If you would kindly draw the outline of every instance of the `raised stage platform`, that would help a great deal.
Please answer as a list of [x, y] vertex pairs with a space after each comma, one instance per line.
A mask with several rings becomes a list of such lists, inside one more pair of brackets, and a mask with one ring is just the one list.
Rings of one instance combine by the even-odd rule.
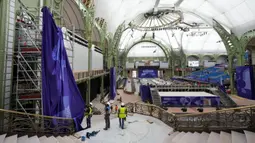
[[202, 107], [200, 106], [207, 107], [216, 107], [220, 106], [220, 97], [216, 95], [211, 94], [204, 92], [158, 92], [159, 96], [160, 96], [162, 105], [166, 107]]

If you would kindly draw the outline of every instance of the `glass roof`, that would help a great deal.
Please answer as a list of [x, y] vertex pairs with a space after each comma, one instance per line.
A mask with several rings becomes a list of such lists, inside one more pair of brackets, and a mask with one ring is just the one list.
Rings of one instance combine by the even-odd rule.
[[[222, 24], [230, 29], [239, 36], [245, 32], [254, 28], [255, 26], [255, 10], [254, 8], [255, 4], [255, 0], [159, 0], [158, 8], [162, 7], [169, 8], [176, 6], [176, 8], [185, 11], [193, 13], [209, 21], [206, 22], [211, 23], [213, 18]], [[108, 24], [108, 30], [113, 33], [119, 25], [125, 21], [127, 24], [137, 16], [142, 13], [150, 11], [153, 9], [157, 0], [98, 0], [94, 0], [96, 8], [96, 17], [101, 17], [105, 19]], [[189, 17], [184, 17], [184, 19], [192, 19]]]
[[[213, 30], [212, 25], [213, 18], [216, 20], [229, 31], [230, 30], [240, 37], [244, 33], [255, 28], [255, 0], [106, 0], [94, 0], [96, 9], [95, 12], [96, 17], [101, 17], [106, 20], [109, 32], [114, 33], [119, 25], [124, 22], [127, 26], [140, 17], [143, 18], [142, 14], [149, 13], [153, 16], [158, 11], [168, 9], [182, 11], [182, 21], [172, 29], [156, 29], [154, 39], [160, 41], [168, 47], [174, 50], [182, 47], [187, 54], [226, 54], [226, 50], [217, 32]], [[153, 31], [141, 31], [142, 28], [136, 28], [140, 30], [132, 29], [134, 30], [128, 29], [123, 33], [119, 47], [121, 49], [125, 49], [129, 44], [129, 46], [134, 42], [139, 40], [144, 37], [152, 37]], [[179, 27], [189, 27], [189, 30], [180, 30]], [[149, 27], [145, 23], [145, 27]], [[140, 23], [139, 18], [137, 23]], [[170, 14], [169, 17], [173, 17]], [[145, 19], [146, 15], [144, 15]], [[151, 22], [149, 22], [151, 26]]]
[[[161, 43], [165, 45], [169, 48], [173, 50], [177, 50], [181, 48], [182, 47], [185, 53], [190, 54], [226, 54], [226, 50], [224, 45], [216, 31], [211, 28], [206, 28], [208, 29], [190, 29], [190, 31], [186, 32], [179, 30], [169, 30], [155, 31], [154, 34], [154, 38], [156, 41], [160, 41]], [[153, 37], [153, 33], [152, 31], [148, 32], [135, 30], [127, 29], [123, 34], [120, 43], [120, 49], [130, 48], [129, 47], [129, 46], [145, 37], [144, 39], [148, 39]]]

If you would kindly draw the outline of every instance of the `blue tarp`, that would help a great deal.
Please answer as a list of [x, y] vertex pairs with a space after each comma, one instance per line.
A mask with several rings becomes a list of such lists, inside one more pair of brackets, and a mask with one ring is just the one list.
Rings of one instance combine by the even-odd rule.
[[84, 110], [85, 104], [83, 99], [80, 93], [74, 78], [72, 70], [69, 63], [67, 54], [64, 45], [63, 36], [61, 28], [57, 27], [53, 19], [52, 15], [47, 7], [42, 8], [43, 16], [43, 23], [42, 46], [42, 58], [41, 62], [42, 68], [42, 92], [43, 110], [43, 114], [49, 116], [53, 116], [69, 118], [73, 118], [76, 126], [76, 131], [82, 130], [81, 124], [84, 114]]
[[110, 68], [110, 99], [113, 100], [115, 99], [116, 95], [116, 71], [115, 67], [111, 67], [113, 68]]
[[141, 78], [158, 78], [158, 70], [157, 69], [153, 69], [149, 68], [148, 69], [144, 68], [140, 68], [138, 71], [138, 77]]
[[152, 103], [152, 99], [150, 90], [150, 86], [144, 85], [140, 85], [140, 96], [141, 94], [142, 101], [147, 103], [148, 102]]
[[236, 67], [236, 87], [238, 95], [244, 98], [251, 99], [251, 100], [255, 100], [255, 94], [254, 81], [253, 76], [254, 78], [253, 71], [253, 67], [251, 66], [238, 66], [240, 67]]

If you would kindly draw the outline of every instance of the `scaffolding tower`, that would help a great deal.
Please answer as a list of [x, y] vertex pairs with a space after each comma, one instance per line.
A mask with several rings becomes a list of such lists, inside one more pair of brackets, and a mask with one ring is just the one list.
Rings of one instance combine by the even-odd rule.
[[[42, 34], [42, 15], [40, 12], [40, 8], [29, 8], [22, 4], [20, 0], [19, 1], [20, 5], [20, 9], [17, 13], [16, 30], [16, 37], [14, 54], [13, 77], [13, 97], [15, 97], [16, 103], [13, 107], [15, 110], [20, 111], [27, 113], [43, 114], [42, 99], [42, 90], [41, 61]], [[60, 27], [66, 27], [68, 32], [65, 32], [64, 35], [65, 43], [70, 41], [69, 47], [66, 47], [67, 52], [70, 63], [72, 68], [73, 54], [73, 47], [75, 36], [74, 32], [75, 28], [70, 24], [72, 26], [60, 25]], [[37, 11], [38, 15], [34, 15]], [[58, 15], [58, 17], [63, 17], [61, 16]]]

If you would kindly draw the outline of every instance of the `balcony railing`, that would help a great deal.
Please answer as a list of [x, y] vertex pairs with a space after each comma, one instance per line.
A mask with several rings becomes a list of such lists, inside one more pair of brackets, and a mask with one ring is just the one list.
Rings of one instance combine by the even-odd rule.
[[36, 135], [41, 136], [46, 135], [55, 136], [70, 135], [74, 133], [75, 131], [75, 127], [73, 119], [69, 118], [52, 117], [26, 113], [13, 111], [9, 110], [0, 109], [0, 132], [1, 134], [8, 133], [6, 134], [11, 135], [18, 134], [19, 136], [26, 135], [31, 136]]
[[74, 77], [76, 81], [77, 82], [86, 81], [84, 80], [90, 79], [95, 77], [100, 76], [107, 73], [106, 71], [102, 70], [96, 70], [92, 71], [88, 72], [90, 71], [74, 71], [73, 74], [74, 72]]
[[241, 107], [237, 108], [225, 109], [211, 112], [203, 113], [192, 114], [178, 115], [171, 113], [168, 112], [161, 108], [154, 105], [139, 103], [129, 103], [127, 104], [126, 104], [129, 112], [131, 112], [139, 114], [151, 116], [156, 118], [162, 121], [173, 128], [178, 131], [212, 131], [243, 130], [243, 129], [248, 130], [255, 130], [255, 105], [251, 106]]

